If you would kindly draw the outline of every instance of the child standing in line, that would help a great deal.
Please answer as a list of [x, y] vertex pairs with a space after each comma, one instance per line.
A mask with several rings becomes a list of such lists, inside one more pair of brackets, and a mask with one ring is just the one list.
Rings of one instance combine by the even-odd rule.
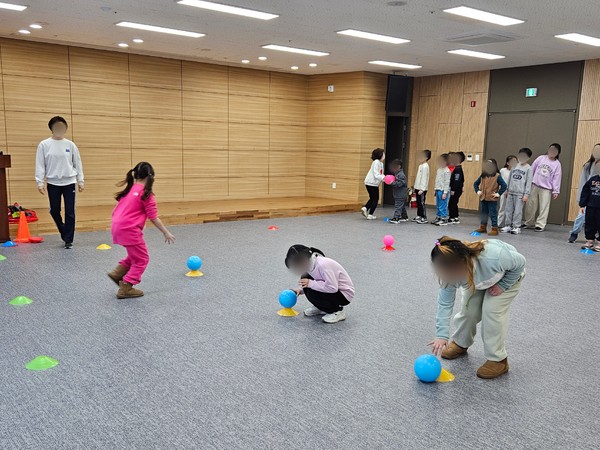
[[521, 233], [522, 215], [523, 210], [528, 200], [531, 189], [533, 176], [531, 168], [528, 162], [533, 152], [528, 148], [521, 148], [518, 153], [518, 164], [511, 169], [505, 195], [500, 198], [505, 198], [504, 226], [500, 232], [517, 235]]
[[397, 159], [390, 164], [390, 169], [395, 173], [395, 180], [391, 183], [395, 204], [395, 210], [394, 217], [389, 222], [393, 224], [397, 224], [401, 222], [408, 222], [408, 217], [406, 207], [407, 194], [408, 188], [407, 180], [403, 168], [403, 164], [401, 160]]
[[[597, 241], [600, 237], [600, 175], [595, 175], [587, 181], [583, 187], [580, 198], [579, 205], [582, 209], [585, 208], [585, 234], [587, 241], [582, 249], [591, 249], [596, 252], [600, 252], [600, 245]], [[600, 160], [596, 160], [594, 165], [596, 173], [600, 173]]]
[[428, 222], [425, 201], [426, 203], [426, 196], [429, 184], [430, 170], [428, 162], [431, 158], [431, 151], [427, 149], [419, 153], [418, 158], [419, 164], [415, 181], [414, 188], [416, 192], [417, 206], [417, 216], [412, 220], [420, 224], [424, 224]]
[[385, 153], [383, 149], [379, 148], [373, 150], [371, 158], [372, 162], [371, 167], [366, 177], [364, 182], [369, 195], [369, 199], [366, 204], [362, 207], [362, 214], [369, 220], [374, 220], [377, 218], [374, 214], [379, 202], [379, 187], [381, 183], [385, 178], [383, 161], [385, 160]]
[[312, 305], [303, 312], [307, 316], [323, 315], [323, 321], [327, 323], [335, 323], [346, 319], [346, 313], [344, 309], [354, 298], [355, 291], [353, 283], [345, 269], [338, 262], [324, 256], [323, 252], [315, 248], [298, 244], [293, 246], [288, 250], [285, 260], [286, 267], [301, 277], [299, 282], [300, 288], [296, 290], [297, 295], [304, 294]]
[[[500, 171], [500, 175], [507, 185], [508, 186], [509, 179], [511, 170], [518, 163], [517, 157], [513, 155], [509, 155], [506, 159], [505, 165]], [[499, 206], [498, 219], [499, 227], [505, 227], [505, 209], [506, 199], [507, 195], [500, 197], [499, 202]]]
[[441, 154], [437, 160], [438, 169], [436, 174], [435, 185], [436, 204], [437, 214], [436, 218], [432, 223], [433, 225], [442, 226], [448, 225], [448, 218], [449, 216], [448, 207], [450, 188], [450, 183], [451, 173], [448, 167], [448, 154]]
[[450, 153], [450, 161], [455, 166], [451, 176], [450, 187], [449, 212], [449, 224], [460, 224], [458, 203], [463, 193], [465, 179], [462, 164], [466, 158], [464, 152], [461, 151], [457, 152]]
[[[473, 344], [477, 329], [477, 324], [481, 321], [481, 331], [484, 347], [484, 354], [487, 360], [477, 371], [477, 376], [486, 379], [495, 378], [507, 372], [509, 368], [505, 346], [508, 329], [509, 310], [512, 302], [519, 292], [525, 275], [525, 258], [512, 246], [500, 240], [482, 240], [474, 242], [465, 242], [445, 236], [437, 240], [431, 254], [431, 260], [436, 274], [440, 282], [436, 320], [436, 338], [429, 343], [434, 354], [445, 359], [455, 359], [466, 354], [469, 347]], [[455, 331], [452, 336], [452, 342], [448, 346], [450, 320], [453, 310], [457, 289], [462, 288], [462, 304], [460, 312], [454, 317]]]
[[562, 172], [561, 164], [559, 160], [559, 156], [561, 152], [561, 146], [555, 142], [549, 148], [547, 154], [541, 156], [536, 159], [532, 165], [533, 176], [532, 189], [525, 213], [526, 217], [525, 228], [532, 228], [535, 226], [535, 232], [544, 232], [547, 221], [551, 201], [557, 199], [560, 192]]
[[[581, 172], [577, 195], [578, 202], [579, 201], [583, 187], [588, 180], [595, 175], [595, 162], [600, 160], [600, 143], [594, 146], [589, 160], [584, 164], [582, 174]], [[570, 243], [574, 243], [577, 239], [580, 232], [584, 229], [585, 217], [585, 210], [581, 210], [575, 220], [568, 241]]]
[[140, 162], [126, 174], [126, 179], [120, 183], [125, 189], [116, 195], [117, 204], [112, 215], [112, 234], [114, 243], [124, 246], [127, 251], [127, 257], [119, 262], [116, 268], [107, 275], [119, 286], [117, 298], [122, 299], [139, 297], [144, 296], [144, 292], [133, 287], [141, 282], [141, 278], [149, 262], [149, 257], [143, 233], [146, 220], [150, 220], [163, 233], [166, 243], [175, 243], [175, 238], [162, 223], [159, 218], [155, 199], [152, 190], [155, 171], [148, 162]]
[[498, 235], [498, 212], [497, 208], [498, 200], [502, 194], [506, 191], [506, 184], [499, 174], [496, 159], [489, 159], [484, 164], [481, 176], [475, 181], [474, 186], [475, 191], [480, 198], [481, 208], [481, 226], [475, 231], [481, 233], [487, 233], [487, 227], [488, 219], [491, 219], [492, 228], [488, 235], [493, 236]]

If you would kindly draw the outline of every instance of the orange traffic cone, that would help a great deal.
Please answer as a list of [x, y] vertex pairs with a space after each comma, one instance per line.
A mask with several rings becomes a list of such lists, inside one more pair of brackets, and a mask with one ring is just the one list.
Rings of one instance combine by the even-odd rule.
[[20, 214], [19, 225], [18, 227], [17, 238], [13, 240], [18, 243], [29, 243], [31, 237], [25, 212], [21, 210]]

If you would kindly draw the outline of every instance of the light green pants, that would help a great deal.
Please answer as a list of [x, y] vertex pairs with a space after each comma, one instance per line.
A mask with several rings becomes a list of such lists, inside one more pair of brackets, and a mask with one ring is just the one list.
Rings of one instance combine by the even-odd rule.
[[452, 338], [460, 347], [467, 348], [473, 344], [476, 333], [477, 324], [481, 321], [481, 331], [484, 347], [484, 353], [487, 360], [496, 361], [502, 361], [507, 357], [505, 342], [508, 330], [509, 309], [513, 300], [519, 292], [524, 276], [524, 274], [517, 283], [499, 296], [490, 296], [486, 290], [477, 290], [472, 293], [467, 290], [463, 291], [462, 307], [459, 313], [455, 316], [454, 321], [456, 329]]

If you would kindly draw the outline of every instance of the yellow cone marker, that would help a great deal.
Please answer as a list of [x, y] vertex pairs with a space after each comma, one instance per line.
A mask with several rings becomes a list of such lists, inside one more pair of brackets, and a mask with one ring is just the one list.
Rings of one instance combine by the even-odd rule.
[[100, 250], [107, 250], [111, 249], [111, 246], [110, 246], [106, 244], [102, 244], [100, 245], [95, 249]]
[[443, 368], [442, 367], [442, 371], [440, 375], [436, 381], [439, 382], [450, 382], [454, 380], [455, 378], [455, 376], [450, 372]]
[[282, 308], [277, 312], [278, 314], [279, 315], [283, 317], [290, 317], [297, 316], [299, 313], [297, 311], [292, 308]]
[[204, 276], [204, 273], [198, 270], [194, 270], [186, 273], [186, 276], [189, 277], [200, 277]]

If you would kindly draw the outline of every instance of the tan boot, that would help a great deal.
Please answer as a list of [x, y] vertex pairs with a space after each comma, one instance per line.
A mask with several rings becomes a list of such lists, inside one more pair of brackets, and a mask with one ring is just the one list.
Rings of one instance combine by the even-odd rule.
[[450, 360], [455, 359], [467, 353], [468, 348], [464, 348], [457, 345], [453, 340], [446, 348], [441, 354], [441, 358]]
[[480, 225], [480, 226], [475, 232], [483, 233], [487, 233], [487, 225], [483, 224]]
[[507, 358], [499, 362], [487, 360], [477, 371], [477, 377], [485, 379], [492, 379], [500, 376], [509, 371], [509, 366]]
[[117, 294], [117, 298], [121, 299], [130, 298], [135, 298], [140, 297], [144, 295], [143, 291], [134, 288], [132, 284], [124, 281], [119, 281], [119, 289]]
[[121, 281], [128, 271], [128, 269], [121, 265], [117, 265], [115, 269], [107, 274], [110, 279], [118, 285], [119, 285], [120, 280]]
[[499, 234], [498, 227], [492, 227], [491, 231], [487, 234], [490, 236], [497, 236]]

